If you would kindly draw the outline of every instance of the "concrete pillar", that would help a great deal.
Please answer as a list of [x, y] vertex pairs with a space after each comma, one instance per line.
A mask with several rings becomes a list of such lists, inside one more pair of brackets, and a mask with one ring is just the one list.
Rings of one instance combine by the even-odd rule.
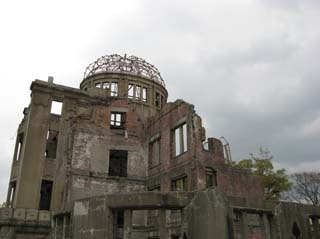
[[312, 220], [314, 231], [314, 237], [312, 238], [320, 238], [320, 230], [319, 232], [320, 228], [318, 220], [318, 218], [312, 218]]
[[108, 239], [113, 239], [114, 237], [114, 216], [112, 212], [108, 206], [109, 205], [106, 205], [106, 209], [105, 213], [106, 217], [106, 234], [105, 238]]
[[159, 212], [159, 229], [160, 239], [166, 239], [166, 210], [164, 209], [160, 209]]
[[132, 210], [125, 210], [124, 213], [124, 239], [131, 239], [132, 233]]
[[267, 214], [263, 214], [262, 217], [263, 224], [265, 232], [265, 238], [267, 239], [271, 239], [270, 224], [268, 217], [268, 215]]
[[249, 238], [248, 224], [248, 220], [247, 213], [245, 212], [241, 212], [241, 226], [242, 234], [242, 238], [245, 239]]

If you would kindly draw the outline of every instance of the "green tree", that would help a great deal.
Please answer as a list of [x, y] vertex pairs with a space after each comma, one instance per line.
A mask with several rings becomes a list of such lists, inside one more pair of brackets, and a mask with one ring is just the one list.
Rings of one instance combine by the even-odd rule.
[[290, 189], [291, 185], [290, 180], [289, 182], [289, 177], [286, 173], [285, 169], [275, 170], [272, 161], [273, 157], [268, 149], [260, 148], [258, 155], [250, 153], [250, 158], [242, 160], [238, 162], [233, 162], [233, 165], [238, 168], [246, 169], [250, 169], [255, 175], [261, 176], [263, 185], [265, 189], [265, 198], [269, 200], [279, 200], [281, 193]]
[[0, 203], [0, 208], [1, 208], [5, 207], [6, 203], [4, 202], [2, 203]]

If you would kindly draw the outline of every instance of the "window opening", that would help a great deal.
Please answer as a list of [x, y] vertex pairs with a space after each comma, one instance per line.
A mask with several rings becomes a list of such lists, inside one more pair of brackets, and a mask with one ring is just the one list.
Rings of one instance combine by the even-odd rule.
[[110, 150], [109, 167], [109, 175], [112, 176], [127, 177], [127, 163], [128, 151], [122, 150]]
[[136, 84], [135, 91], [135, 99], [140, 100], [141, 96], [141, 87], [137, 85]]
[[156, 93], [155, 102], [156, 107], [160, 107], [160, 95], [157, 91]]
[[102, 84], [102, 88], [105, 89], [110, 89], [110, 83], [108, 82], [103, 82]]
[[173, 155], [177, 156], [187, 151], [187, 124], [185, 123], [174, 129], [174, 144], [175, 154]]
[[96, 82], [95, 87], [100, 89], [102, 85], [101, 83], [97, 83]]
[[177, 178], [179, 179], [172, 180], [171, 185], [172, 192], [173, 191], [187, 191], [187, 177], [185, 176], [186, 177]]
[[58, 139], [59, 131], [52, 130], [48, 130], [47, 137], [47, 141], [45, 153], [45, 158], [55, 159], [56, 157], [56, 153], [57, 149]]
[[240, 222], [241, 218], [240, 213], [239, 211], [234, 211], [233, 214], [233, 221], [236, 222]]
[[147, 88], [143, 87], [142, 94], [142, 100], [143, 102], [147, 102]]
[[53, 183], [52, 181], [44, 180], [42, 180], [41, 186], [40, 197], [40, 201], [39, 210], [50, 210], [51, 203], [51, 199]]
[[21, 155], [21, 153], [23, 142], [23, 137], [24, 137], [23, 133], [22, 133], [18, 135], [17, 140], [14, 159], [16, 160], [16, 161], [20, 159]]
[[294, 222], [292, 229], [292, 233], [295, 237], [297, 239], [300, 237], [301, 232], [296, 222]]
[[162, 94], [160, 98], [161, 102], [161, 107], [165, 106], [164, 105], [164, 98]]
[[114, 82], [112, 82], [111, 85], [111, 96], [117, 96], [118, 94], [118, 83]]
[[133, 84], [129, 84], [128, 87], [128, 98], [131, 98], [131, 100], [134, 96], [134, 85]]
[[125, 128], [126, 114], [127, 113], [121, 112], [111, 112], [111, 116], [110, 125], [112, 129], [123, 129]]
[[214, 170], [210, 168], [206, 168], [206, 187], [209, 188], [207, 187], [217, 186], [217, 182], [216, 173]]
[[149, 144], [149, 162], [151, 167], [156, 166], [160, 164], [160, 137]]
[[7, 203], [8, 205], [7, 206], [11, 208], [13, 207], [14, 199], [15, 199], [16, 185], [16, 181], [10, 183], [9, 197], [9, 201]]
[[56, 101], [52, 101], [51, 108], [51, 109], [50, 113], [56, 115], [61, 115], [62, 109], [62, 107], [63, 103], [61, 102]]

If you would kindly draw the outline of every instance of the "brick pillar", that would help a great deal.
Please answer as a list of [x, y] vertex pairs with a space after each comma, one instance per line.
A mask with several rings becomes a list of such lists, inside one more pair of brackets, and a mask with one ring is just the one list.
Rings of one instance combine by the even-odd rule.
[[160, 239], [167, 239], [166, 236], [166, 210], [164, 209], [160, 209], [159, 212], [159, 229]]
[[131, 239], [132, 237], [132, 210], [125, 210], [124, 213], [124, 239]]

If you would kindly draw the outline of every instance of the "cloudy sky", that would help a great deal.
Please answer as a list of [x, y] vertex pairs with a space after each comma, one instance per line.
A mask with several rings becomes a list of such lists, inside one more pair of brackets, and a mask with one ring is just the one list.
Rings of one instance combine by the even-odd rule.
[[207, 129], [207, 136], [224, 137], [230, 142], [233, 159], [238, 160], [258, 151], [260, 147], [269, 148], [273, 155], [276, 167], [284, 167], [290, 172], [306, 170], [320, 170], [320, 106], [319, 102], [320, 88], [320, 27], [320, 0], [169, 0], [153, 1], [149, 0], [107, 1], [58, 0], [54, 1], [38, 0], [20, 1], [0, 1], [0, 71], [2, 91], [0, 95], [1, 116], [0, 121], [1, 134], [0, 181], [0, 202], [5, 199], [17, 128], [22, 116], [23, 108], [29, 104], [29, 87], [33, 79], [47, 80], [48, 75], [55, 77], [55, 83], [78, 87], [87, 65], [103, 55], [115, 53], [139, 56], [157, 66], [166, 82], [171, 101], [180, 98], [194, 104]]

